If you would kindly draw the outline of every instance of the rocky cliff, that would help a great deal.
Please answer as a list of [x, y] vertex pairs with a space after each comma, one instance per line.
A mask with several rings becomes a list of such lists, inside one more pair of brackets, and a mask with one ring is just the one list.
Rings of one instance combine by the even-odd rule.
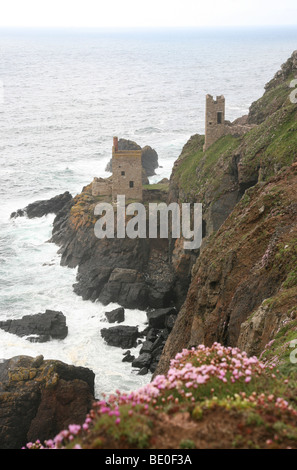
[[35, 358], [25, 356], [19, 356], [0, 362], [0, 449], [19, 449], [29, 441], [39, 439], [49, 439], [66, 426], [73, 423], [82, 423], [94, 400], [94, 374], [89, 369], [71, 366], [55, 360], [44, 360], [42, 355]]
[[[186, 253], [180, 248], [182, 240], [175, 241], [170, 238], [141, 238], [132, 239], [128, 237], [119, 238], [99, 239], [95, 236], [94, 228], [97, 218], [94, 214], [95, 206], [101, 202], [111, 202], [104, 196], [92, 196], [91, 184], [83, 188], [82, 192], [66, 202], [63, 208], [59, 210], [54, 221], [51, 241], [58, 245], [61, 256], [61, 264], [72, 268], [78, 267], [77, 281], [74, 287], [75, 292], [85, 299], [98, 300], [105, 305], [111, 302], [118, 302], [122, 307], [144, 309], [169, 307], [173, 305], [179, 308], [185, 297], [190, 278], [190, 266], [195, 257], [193, 253]], [[147, 224], [149, 215], [148, 204], [167, 202], [168, 194], [168, 181], [159, 184], [151, 185], [145, 185], [143, 191], [143, 201], [147, 215]], [[116, 207], [115, 209], [115, 228], [116, 226]], [[27, 214], [27, 207], [22, 212]], [[39, 202], [44, 206], [44, 201]]]
[[[85, 299], [98, 300], [105, 305], [111, 302], [118, 302], [122, 307], [143, 309], [148, 308], [160, 308], [170, 306], [178, 301], [176, 294], [178, 279], [170, 261], [171, 246], [169, 239], [129, 238], [118, 238], [100, 239], [95, 236], [94, 225], [97, 219], [94, 215], [94, 209], [97, 203], [102, 201], [101, 196], [93, 197], [91, 191], [91, 185], [89, 185], [67, 205], [57, 215], [54, 221], [51, 241], [60, 246], [61, 264], [72, 268], [78, 266], [77, 282], [74, 287], [75, 292]], [[167, 192], [158, 191], [158, 202], [167, 198]], [[155, 191], [147, 190], [150, 198]]]
[[171, 199], [198, 201], [203, 203], [204, 212], [205, 236], [200, 253], [193, 268], [191, 281], [186, 299], [181, 309], [172, 332], [167, 341], [156, 374], [165, 372], [168, 368], [170, 359], [183, 348], [200, 344], [210, 345], [215, 341], [234, 346], [238, 345], [252, 354], [260, 354], [268, 343], [273, 340], [283, 325], [289, 323], [294, 328], [295, 309], [297, 294], [296, 288], [297, 170], [296, 164], [297, 154], [297, 106], [290, 101], [290, 82], [297, 72], [296, 51], [267, 85], [263, 97], [251, 105], [247, 120], [257, 125], [242, 137], [224, 136], [203, 153], [203, 136], [193, 136], [186, 145], [173, 170], [169, 192]]
[[[85, 187], [82, 192], [73, 198], [67, 193], [49, 201], [42, 201], [33, 207], [33, 217], [41, 209], [41, 216], [47, 210], [56, 213], [51, 240], [60, 246], [61, 264], [79, 269], [74, 290], [85, 299], [98, 300], [105, 304], [116, 302], [125, 307], [145, 309], [175, 306], [180, 312], [176, 323], [169, 337], [156, 373], [167, 370], [170, 359], [183, 347], [216, 341], [232, 345], [238, 344], [252, 353], [260, 354], [281, 326], [281, 322], [295, 315], [290, 310], [291, 297], [285, 295], [285, 286], [290, 286], [289, 294], [294, 298], [295, 266], [294, 242], [296, 218], [296, 168], [294, 164], [297, 157], [297, 107], [289, 98], [292, 91], [290, 84], [297, 72], [297, 54], [296, 50], [265, 88], [265, 94], [250, 106], [249, 114], [234, 122], [248, 123], [249, 127], [244, 135], [224, 135], [203, 153], [204, 136], [194, 134], [185, 145], [173, 168], [168, 191], [162, 186], [144, 190], [144, 202], [200, 202], [203, 206], [203, 243], [200, 251], [184, 251], [182, 239], [117, 239], [96, 239], [93, 228], [96, 220], [93, 209], [102, 198], [92, 196], [91, 185]], [[274, 314], [274, 305], [281, 305], [282, 313], [277, 315], [278, 322], [269, 320]], [[22, 213], [17, 212], [14, 216], [32, 213], [29, 207]]]
[[[94, 207], [101, 199], [93, 197], [89, 186], [73, 198], [66, 195], [65, 203], [56, 211], [48, 204], [50, 211], [57, 214], [54, 223], [52, 241], [60, 246], [61, 264], [79, 268], [75, 291], [85, 299], [100, 300], [104, 305], [112, 301], [131, 308], [158, 308], [173, 305], [181, 308], [173, 323], [151, 384], [129, 395], [120, 394], [108, 403], [99, 401], [89, 413], [83, 427], [70, 427], [58, 436], [48, 447], [107, 448], [111, 446], [164, 448], [215, 447], [219, 442], [222, 447], [294, 447], [296, 443], [296, 410], [288, 409], [288, 404], [295, 406], [296, 363], [292, 359], [291, 341], [297, 339], [297, 189], [297, 105], [290, 101], [290, 83], [297, 73], [297, 50], [267, 85], [263, 97], [251, 105], [249, 114], [240, 121], [254, 126], [243, 135], [225, 135], [203, 153], [204, 136], [192, 136], [174, 165], [168, 190], [147, 194], [146, 202], [154, 200], [154, 194], [159, 201], [198, 202], [203, 204], [204, 239], [200, 251], [188, 252], [183, 249], [182, 240], [117, 239], [99, 240], [94, 235]], [[73, 422], [83, 422], [72, 407], [73, 400], [57, 400], [59, 388], [50, 388], [58, 373], [63, 388], [65, 367], [29, 358], [16, 358], [0, 367], [2, 413], [5, 418], [6, 399], [12, 403], [24, 392], [25, 401], [33, 379], [37, 395], [32, 391], [34, 409], [19, 415], [29, 416], [25, 431], [28, 437], [38, 434], [30, 424], [38, 409], [46, 430], [40, 428], [38, 438], [47, 437], [64, 424], [47, 423], [47, 403], [67, 403], [73, 412]], [[254, 355], [261, 356], [267, 363], [262, 365]], [[293, 378], [290, 386], [285, 379], [290, 374]], [[17, 385], [18, 395], [10, 395]], [[277, 370], [270, 368], [270, 363], [277, 364]], [[86, 394], [88, 404], [93, 394]], [[18, 432], [13, 428], [16, 437], [21, 443]], [[53, 375], [47, 378], [49, 368]]]

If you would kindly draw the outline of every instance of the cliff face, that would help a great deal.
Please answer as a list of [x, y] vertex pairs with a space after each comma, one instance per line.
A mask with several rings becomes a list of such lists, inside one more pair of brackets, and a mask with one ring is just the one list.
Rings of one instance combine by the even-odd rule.
[[17, 356], [0, 363], [0, 449], [19, 449], [29, 441], [39, 439], [48, 439], [55, 436], [59, 431], [73, 422], [82, 423], [94, 400], [94, 374], [89, 369], [67, 365], [60, 361], [50, 360], [44, 360], [42, 355], [35, 358], [25, 356]]
[[[60, 211], [54, 221], [52, 238], [51, 240], [60, 246], [61, 264], [70, 267], [78, 267], [77, 282], [74, 287], [75, 292], [85, 299], [98, 300], [106, 305], [110, 302], [116, 302], [127, 308], [161, 308], [182, 303], [179, 299], [181, 295], [185, 296], [184, 279], [180, 280], [170, 260], [171, 246], [171, 241], [167, 239], [145, 239], [118, 238], [100, 239], [95, 237], [94, 226], [97, 219], [94, 215], [94, 209], [97, 203], [101, 201], [100, 196], [94, 197], [91, 192], [91, 184], [83, 189], [82, 193], [76, 196], [70, 204]], [[157, 193], [158, 203], [167, 198], [167, 192], [156, 190], [151, 191], [147, 190], [149, 201]]]
[[210, 234], [218, 229], [233, 209], [246, 190], [260, 181], [265, 181], [274, 175], [283, 167], [293, 162], [297, 155], [296, 144], [296, 105], [290, 102], [290, 83], [297, 72], [297, 51], [295, 51], [282, 68], [266, 86], [266, 90], [262, 98], [252, 104], [248, 115], [243, 120], [255, 126], [242, 137], [234, 135], [226, 135], [213, 144], [207, 151], [203, 153], [204, 136], [195, 135], [186, 143], [180, 156], [175, 163], [170, 180], [169, 199], [184, 202], [199, 202], [203, 203], [205, 227], [206, 234]]
[[[156, 374], [166, 371], [171, 358], [184, 347], [217, 341], [234, 346], [238, 344], [249, 352], [259, 354], [282, 326], [282, 322], [294, 315], [290, 310], [295, 294], [294, 240], [296, 224], [296, 168], [294, 164], [297, 157], [297, 106], [289, 100], [292, 89], [289, 85], [297, 73], [297, 52], [296, 50], [266, 87], [264, 95], [251, 105], [248, 116], [236, 120], [235, 124], [254, 126], [243, 135], [230, 134], [224, 135], [203, 153], [204, 136], [194, 135], [186, 144], [172, 171], [168, 192], [160, 185], [152, 190], [144, 190], [145, 202], [202, 202], [204, 240], [200, 250], [184, 251], [182, 239], [97, 239], [94, 233], [94, 207], [102, 200], [100, 196], [92, 196], [91, 185], [87, 186], [74, 198], [67, 196], [54, 221], [52, 241], [59, 245], [62, 265], [78, 268], [77, 282], [74, 286], [74, 291], [85, 299], [98, 300], [105, 304], [116, 302], [127, 308], [160, 308], [175, 305], [180, 312], [165, 348]], [[277, 341], [274, 348], [282, 348]], [[279, 320], [270, 321], [272, 317]]]
[[156, 374], [166, 373], [171, 358], [183, 348], [200, 344], [210, 345], [215, 341], [234, 346], [238, 345], [252, 354], [261, 354], [266, 344], [274, 338], [284, 322], [291, 322], [294, 318], [294, 303], [297, 295], [296, 284], [297, 168], [294, 162], [297, 158], [297, 106], [289, 101], [290, 83], [296, 72], [296, 51], [266, 87], [265, 95], [251, 106], [248, 121], [257, 125], [242, 137], [224, 136], [203, 153], [203, 137], [194, 135], [186, 145], [175, 165], [170, 184], [170, 197], [180, 201], [187, 200], [202, 202], [206, 236], [193, 269], [191, 282], [186, 299], [181, 309], [172, 332], [166, 343]]

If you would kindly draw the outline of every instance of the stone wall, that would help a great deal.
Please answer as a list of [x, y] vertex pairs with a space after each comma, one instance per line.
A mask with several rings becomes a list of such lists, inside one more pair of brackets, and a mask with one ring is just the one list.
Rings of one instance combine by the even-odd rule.
[[238, 137], [243, 136], [243, 135], [254, 127], [254, 125], [250, 125], [246, 124], [245, 125], [239, 124], [229, 123], [231, 124], [225, 122], [224, 133], [224, 135], [232, 135], [236, 137]]
[[92, 196], [111, 196], [112, 192], [112, 183], [111, 179], [97, 178], [96, 176], [93, 180], [92, 185]]

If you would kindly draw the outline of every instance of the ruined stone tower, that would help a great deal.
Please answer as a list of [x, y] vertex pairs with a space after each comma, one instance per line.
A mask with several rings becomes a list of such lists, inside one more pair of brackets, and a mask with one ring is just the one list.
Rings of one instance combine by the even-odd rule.
[[117, 195], [125, 195], [127, 200], [133, 200], [142, 201], [142, 162], [141, 158], [142, 150], [118, 150], [118, 137], [113, 137], [112, 158], [112, 198], [115, 202]]
[[217, 96], [215, 101], [211, 95], [207, 94], [206, 97], [205, 123], [205, 143], [203, 149], [205, 151], [217, 140], [224, 135], [225, 131], [225, 100], [224, 96]]

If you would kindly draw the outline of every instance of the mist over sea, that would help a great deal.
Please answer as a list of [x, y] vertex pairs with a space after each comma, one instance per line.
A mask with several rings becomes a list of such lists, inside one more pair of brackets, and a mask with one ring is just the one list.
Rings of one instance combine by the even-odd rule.
[[[61, 267], [57, 246], [47, 242], [51, 235], [53, 216], [30, 220], [25, 218], [9, 219], [12, 212], [34, 201], [51, 197], [68, 190], [74, 196], [96, 176], [109, 176], [104, 167], [111, 158], [112, 136], [133, 140], [142, 146], [149, 145], [157, 151], [161, 167], [150, 181], [154, 182], [169, 176], [174, 162], [191, 135], [204, 132], [205, 94], [224, 95], [226, 99], [226, 119], [231, 121], [247, 113], [251, 103], [263, 94], [265, 85], [297, 47], [297, 28], [225, 29], [127, 31], [69, 30], [0, 30], [0, 321], [50, 309], [62, 311], [66, 316], [69, 333], [65, 340], [36, 344], [0, 330], [0, 359], [22, 354], [33, 356], [43, 354], [46, 359], [59, 359], [67, 363], [91, 368], [96, 373], [96, 394], [113, 392], [117, 388], [128, 391], [148, 382], [151, 376], [138, 376], [129, 363], [121, 363], [123, 350], [107, 346], [100, 335], [100, 329], [107, 326], [103, 312], [116, 308], [116, 303], [104, 308], [100, 303], [84, 301], [73, 293], [72, 286], [75, 281], [76, 269]], [[145, 328], [146, 314], [137, 310], [126, 310], [126, 324]]]

